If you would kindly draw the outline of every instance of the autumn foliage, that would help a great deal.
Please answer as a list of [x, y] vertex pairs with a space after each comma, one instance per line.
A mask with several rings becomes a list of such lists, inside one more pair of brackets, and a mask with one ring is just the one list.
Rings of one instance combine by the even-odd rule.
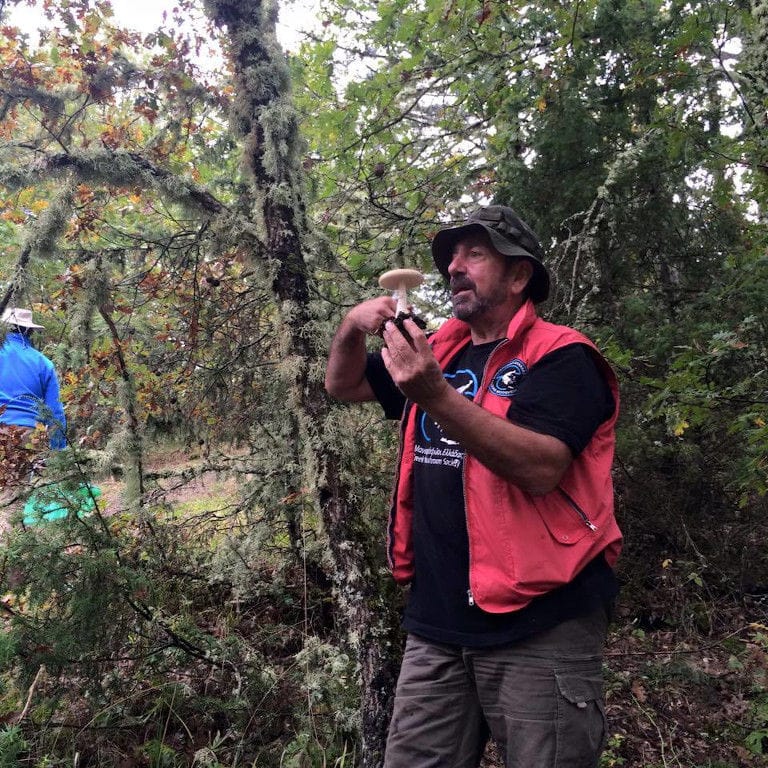
[[[618, 571], [624, 587], [612, 631], [606, 674], [611, 733], [601, 768], [625, 765], [737, 768], [762, 765], [768, 752], [766, 495], [768, 475], [766, 166], [766, 8], [763, 0], [746, 3], [495, 3], [332, 0], [317, 11], [321, 23], [289, 57], [273, 34], [277, 7], [254, 0], [176, 3], [150, 33], [125, 29], [105, 0], [37, 3], [40, 37], [15, 27], [13, 1], [0, 6], [0, 305], [30, 305], [46, 322], [39, 343], [59, 370], [69, 426], [69, 450], [48, 452], [43, 433], [0, 432], [0, 485], [4, 485], [0, 665], [0, 765], [378, 766], [400, 639], [397, 594], [385, 573], [382, 543], [397, 431], [373, 407], [345, 408], [326, 399], [321, 383], [327, 341], [344, 308], [375, 291], [377, 274], [400, 265], [431, 273], [416, 300], [418, 314], [434, 322], [446, 314], [445, 291], [430, 262], [429, 239], [441, 225], [491, 197], [514, 206], [542, 236], [554, 292], [543, 312], [594, 337], [617, 370], [623, 395], [615, 478], [625, 549]], [[94, 511], [54, 525], [24, 525], [22, 508], [31, 491], [90, 482], [104, 490]]]

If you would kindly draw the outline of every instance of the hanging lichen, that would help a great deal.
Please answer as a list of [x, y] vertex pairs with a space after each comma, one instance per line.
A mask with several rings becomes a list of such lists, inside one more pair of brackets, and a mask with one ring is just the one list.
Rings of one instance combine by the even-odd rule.
[[[267, 264], [278, 313], [276, 317], [281, 362], [274, 370], [282, 394], [281, 409], [272, 421], [286, 441], [281, 453], [288, 500], [284, 510], [289, 531], [300, 532], [307, 513], [322, 519], [328, 545], [321, 564], [332, 578], [338, 615], [347, 632], [347, 641], [357, 656], [362, 677], [362, 765], [380, 765], [389, 704], [393, 696], [396, 644], [386, 640], [397, 633], [396, 615], [377, 604], [381, 573], [372, 571], [366, 553], [370, 539], [352, 504], [353, 498], [345, 481], [337, 446], [324, 431], [329, 423], [330, 405], [323, 390], [312, 309], [313, 281], [306, 253], [308, 225], [300, 162], [304, 149], [291, 96], [288, 68], [275, 38], [276, 5], [255, 0], [208, 0], [207, 7], [214, 22], [227, 31], [227, 50], [233, 64], [234, 98], [230, 125], [243, 142], [243, 169], [251, 185], [252, 219], [257, 228], [259, 243], [253, 258]], [[304, 547], [304, 537], [293, 536], [294, 544], [303, 557], [315, 555]]]
[[763, 164], [768, 153], [768, 0], [753, 0], [751, 7], [751, 28], [743, 30], [743, 54], [741, 58], [740, 74], [739, 78], [744, 88], [744, 105], [748, 120], [744, 128], [755, 135], [758, 145], [762, 148]]

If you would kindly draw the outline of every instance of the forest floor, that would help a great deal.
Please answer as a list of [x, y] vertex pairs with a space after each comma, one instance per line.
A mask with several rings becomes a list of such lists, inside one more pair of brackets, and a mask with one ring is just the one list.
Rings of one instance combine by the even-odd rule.
[[[619, 601], [607, 644], [605, 696], [609, 733], [600, 768], [754, 768], [768, 764], [768, 600], [701, 600], [694, 589], [687, 593], [685, 582], [668, 591], [642, 594], [621, 571], [619, 575], [626, 584]], [[145, 469], [155, 493], [174, 509], [203, 514], [237, 497], [243, 478], [211, 469], [203, 471], [202, 457], [183, 449], [173, 449], [148, 457]], [[103, 493], [103, 511], [107, 516], [124, 509], [124, 479], [118, 475], [94, 480]], [[501, 766], [491, 746], [482, 764], [487, 768]]]
[[[667, 596], [658, 592], [651, 597], [622, 592], [608, 639], [605, 662], [605, 702], [609, 733], [600, 768], [752, 768], [768, 765], [768, 599], [764, 604], [758, 598], [750, 603], [718, 601], [714, 606], [673, 588]], [[211, 470], [177, 484], [172, 478], [200, 464], [199, 458], [182, 449], [150, 457], [146, 469], [165, 488], [166, 500], [176, 505], [199, 505], [202, 499], [220, 499], [236, 493], [237, 481]], [[110, 504], [119, 504], [122, 482], [119, 478], [98, 482]], [[488, 768], [502, 765], [491, 745], [483, 763]], [[643, 603], [655, 605], [653, 610], [640, 607]]]
[[[182, 448], [170, 448], [160, 452], [148, 454], [144, 468], [145, 473], [151, 478], [156, 487], [154, 493], [168, 503], [184, 506], [208, 497], [216, 498], [235, 494], [239, 481], [231, 476], [213, 469], [201, 469], [201, 457], [197, 452]], [[115, 473], [110, 476], [100, 478], [96, 482], [104, 497], [106, 515], [125, 507], [124, 493], [125, 483], [120, 473]]]
[[621, 604], [610, 636], [606, 656], [606, 707], [610, 734], [603, 765], [703, 767], [712, 768], [763, 766], [767, 764], [763, 752], [768, 746], [766, 712], [766, 640], [760, 624], [753, 624], [740, 606], [732, 606], [716, 628], [700, 631], [662, 621], [656, 626], [641, 628], [629, 608]]

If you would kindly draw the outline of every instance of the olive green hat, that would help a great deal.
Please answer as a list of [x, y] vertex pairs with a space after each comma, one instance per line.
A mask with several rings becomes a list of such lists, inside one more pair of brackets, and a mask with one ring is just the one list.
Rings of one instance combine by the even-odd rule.
[[434, 262], [441, 274], [448, 280], [448, 269], [456, 243], [472, 231], [482, 230], [488, 235], [494, 248], [501, 253], [508, 256], [524, 258], [533, 265], [533, 273], [528, 284], [528, 295], [535, 304], [545, 300], [549, 296], [550, 276], [543, 262], [543, 249], [535, 233], [517, 214], [512, 208], [500, 205], [491, 205], [479, 208], [472, 212], [464, 224], [439, 231], [433, 239], [431, 247]]

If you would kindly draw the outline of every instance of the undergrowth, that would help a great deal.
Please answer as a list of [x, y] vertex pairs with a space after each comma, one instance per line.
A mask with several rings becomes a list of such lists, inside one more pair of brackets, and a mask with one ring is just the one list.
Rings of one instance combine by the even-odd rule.
[[[46, 524], [23, 525], [19, 507], [12, 511], [0, 566], [2, 622], [0, 641], [0, 767], [88, 766], [115, 767], [301, 768], [357, 765], [360, 758], [358, 668], [353, 651], [335, 620], [333, 587], [294, 550], [284, 529], [263, 509], [247, 503], [247, 493], [228, 493], [224, 474], [148, 496], [153, 502], [139, 515], [120, 508], [117, 487], [107, 486], [95, 512]], [[706, 571], [685, 560], [659, 562], [644, 582], [630, 579], [631, 555], [619, 568], [625, 584], [611, 629], [605, 663], [608, 734], [600, 768], [751, 768], [768, 765], [768, 614], [761, 600], [722, 592]], [[310, 515], [303, 533], [309, 547], [318, 547], [323, 539]], [[483, 762], [487, 768], [501, 765], [491, 745]]]

